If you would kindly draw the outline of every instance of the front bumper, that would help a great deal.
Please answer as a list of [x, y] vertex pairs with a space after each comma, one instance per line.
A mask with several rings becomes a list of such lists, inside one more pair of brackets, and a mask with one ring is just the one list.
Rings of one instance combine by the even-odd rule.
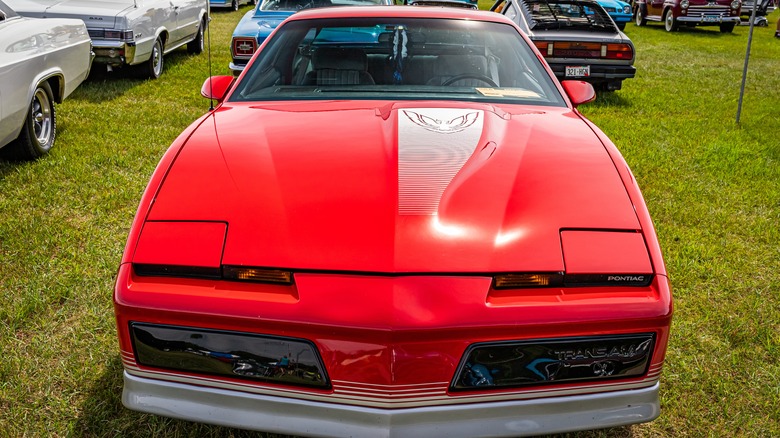
[[475, 403], [441, 406], [429, 406], [398, 409], [382, 409], [314, 401], [212, 388], [158, 380], [131, 374], [125, 371], [122, 401], [125, 406], [134, 410], [187, 420], [268, 432], [313, 436], [408, 437], [449, 436], [524, 436], [613, 427], [650, 421], [659, 416], [658, 382], [648, 387], [594, 394], [564, 396], [541, 399]]
[[632, 14], [618, 13], [611, 13], [613, 14], [609, 14], [615, 23], [627, 23], [632, 21]]

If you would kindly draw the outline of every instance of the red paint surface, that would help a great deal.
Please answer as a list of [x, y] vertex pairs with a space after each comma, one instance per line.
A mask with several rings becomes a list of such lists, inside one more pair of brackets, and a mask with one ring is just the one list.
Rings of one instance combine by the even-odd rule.
[[602, 231], [576, 231], [569, 230], [561, 232], [562, 244], [567, 274], [648, 274], [653, 272], [648, 253], [642, 234], [638, 233]]
[[222, 251], [227, 227], [225, 223], [213, 222], [156, 222], [148, 221], [145, 225], [133, 259], [133, 263], [209, 267], [220, 267]]
[[[434, 102], [415, 104], [309, 102], [265, 105], [235, 105], [223, 107], [194, 134], [177, 158], [153, 206], [149, 219], [160, 221], [202, 220], [229, 223], [223, 263], [288, 268], [382, 272], [446, 272], [563, 271], [559, 231], [563, 228], [639, 230], [639, 222], [611, 158], [592, 131], [571, 110], [547, 108], [503, 108], [507, 113], [517, 112], [507, 120], [493, 112], [488, 105], [469, 104], [464, 107], [484, 110], [485, 126], [479, 145], [496, 144], [490, 158], [472, 156], [443, 193], [437, 216], [404, 216], [398, 215], [397, 108], [432, 107]], [[380, 117], [376, 108], [393, 105], [389, 118]], [[302, 117], [307, 121], [307, 129], [295, 129]], [[333, 136], [321, 135], [326, 129], [341, 133]]]

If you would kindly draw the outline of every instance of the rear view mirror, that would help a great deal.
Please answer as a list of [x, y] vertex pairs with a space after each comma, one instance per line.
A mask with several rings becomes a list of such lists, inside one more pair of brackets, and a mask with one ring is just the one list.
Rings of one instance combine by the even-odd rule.
[[572, 80], [566, 80], [561, 82], [561, 84], [574, 107], [593, 101], [596, 97], [595, 91], [592, 85], [588, 82]]
[[229, 89], [233, 82], [234, 76], [212, 76], [205, 81], [201, 89], [201, 95], [209, 99], [213, 99], [219, 102], [223, 101]]

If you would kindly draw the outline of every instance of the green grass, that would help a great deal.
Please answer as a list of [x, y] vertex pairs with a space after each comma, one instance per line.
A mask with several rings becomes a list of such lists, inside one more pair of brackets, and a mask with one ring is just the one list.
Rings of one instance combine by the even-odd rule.
[[[658, 23], [639, 28], [630, 23], [626, 31], [638, 47], [637, 78], [625, 81], [622, 91], [604, 95], [580, 109], [606, 132], [623, 152], [643, 190], [661, 240], [675, 292], [675, 315], [662, 383], [662, 417], [645, 425], [574, 434], [582, 437], [605, 436], [621, 437], [780, 436], [780, 156], [780, 41], [772, 37], [779, 11], [770, 16], [770, 28], [756, 28], [740, 126], [735, 121], [748, 27], [738, 27], [733, 34], [721, 34], [714, 28], [687, 29], [670, 35]], [[166, 57], [165, 73], [158, 81], [139, 80], [124, 71], [94, 75], [59, 107], [59, 138], [51, 155], [33, 163], [0, 163], [0, 436], [257, 436], [253, 433], [190, 423], [132, 412], [121, 407], [121, 372], [111, 300], [112, 283], [132, 217], [149, 176], [168, 145], [190, 122], [207, 111], [209, 103], [198, 95], [201, 84], [208, 75], [207, 55], [189, 56], [183, 50]], [[242, 13], [215, 12], [211, 27], [213, 74], [227, 74], [229, 35]]]

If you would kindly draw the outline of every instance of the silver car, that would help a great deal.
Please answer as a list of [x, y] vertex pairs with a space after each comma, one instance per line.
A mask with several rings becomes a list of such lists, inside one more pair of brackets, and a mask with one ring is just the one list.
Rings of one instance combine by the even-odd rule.
[[20, 15], [42, 18], [79, 18], [86, 24], [96, 55], [95, 61], [111, 67], [143, 64], [142, 71], [152, 78], [158, 78], [163, 70], [163, 55], [185, 45], [190, 53], [196, 54], [203, 51], [204, 32], [208, 22], [208, 0], [15, 0], [7, 0]]
[[35, 159], [48, 152], [54, 143], [56, 134], [56, 121], [55, 102], [59, 103], [71, 93], [88, 76], [93, 56], [86, 27], [82, 21], [71, 19], [41, 20], [21, 17], [0, 0], [0, 146], [3, 157], [15, 159]]
[[490, 10], [501, 13], [516, 23], [532, 40], [559, 80], [575, 79], [590, 82], [599, 90], [612, 91], [621, 89], [623, 80], [635, 77], [636, 69], [633, 64], [635, 59], [635, 48], [629, 37], [621, 31], [607, 12], [594, 0], [497, 0]]

